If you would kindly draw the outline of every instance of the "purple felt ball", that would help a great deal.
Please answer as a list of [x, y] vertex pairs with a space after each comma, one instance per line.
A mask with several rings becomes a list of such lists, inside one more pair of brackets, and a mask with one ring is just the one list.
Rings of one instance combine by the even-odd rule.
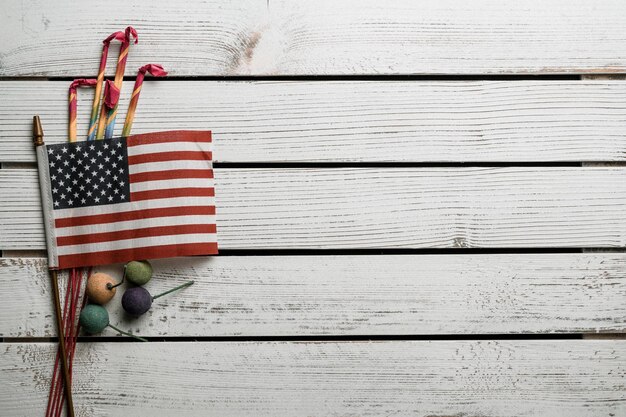
[[122, 298], [122, 308], [129, 314], [135, 316], [140, 316], [150, 309], [152, 302], [152, 296], [144, 287], [132, 287], [125, 291]]

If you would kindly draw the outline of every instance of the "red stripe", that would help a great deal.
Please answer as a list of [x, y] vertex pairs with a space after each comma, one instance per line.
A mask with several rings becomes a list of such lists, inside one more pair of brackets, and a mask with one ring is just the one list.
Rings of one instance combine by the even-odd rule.
[[131, 202], [143, 201], [143, 200], [167, 198], [200, 196], [207, 197], [214, 197], [214, 188], [210, 187], [202, 188], [186, 187], [188, 188], [163, 189], [157, 190], [150, 190], [134, 192], [131, 192]]
[[130, 174], [129, 178], [131, 183], [135, 183], [147, 181], [167, 180], [189, 178], [198, 178], [213, 179], [213, 170], [209, 169], [179, 169], [177, 170], [173, 170], [149, 172]]
[[152, 259], [182, 256], [207, 255], [214, 255], [218, 253], [218, 247], [216, 242], [209, 242], [207, 243], [198, 243], [167, 245], [97, 252], [68, 255], [62, 255], [58, 257], [59, 265], [59, 269], [65, 269], [75, 267], [105, 265], [115, 263], [123, 263], [133, 260]]
[[57, 246], [75, 245], [105, 242], [148, 237], [177, 235], [186, 234], [216, 233], [216, 224], [194, 224], [191, 225], [161, 226], [127, 230], [79, 235], [62, 237], [57, 237]]
[[215, 206], [189, 206], [187, 207], [175, 207], [148, 209], [104, 214], [83, 216], [64, 218], [55, 220], [55, 227], [57, 228], [81, 226], [97, 224], [111, 223], [123, 221], [128, 221], [151, 218], [162, 217], [190, 215], [215, 215]]
[[127, 138], [127, 147], [156, 143], [179, 142], [212, 142], [212, 136], [211, 131], [169, 131], [167, 132], [148, 133], [146, 134], [132, 135]]
[[141, 154], [128, 157], [128, 164], [137, 164], [155, 162], [194, 160], [206, 160], [208, 161], [212, 159], [212, 153], [209, 151], [170, 151], [166, 152], [161, 152]]

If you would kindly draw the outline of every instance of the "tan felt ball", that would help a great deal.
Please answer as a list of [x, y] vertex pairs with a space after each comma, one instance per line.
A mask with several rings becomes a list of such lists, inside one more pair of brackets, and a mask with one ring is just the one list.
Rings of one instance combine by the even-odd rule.
[[104, 305], [112, 299], [116, 292], [116, 288], [108, 289], [107, 284], [115, 285], [117, 282], [114, 278], [107, 274], [103, 273], [95, 273], [89, 277], [87, 282], [86, 293], [90, 301], [96, 304]]

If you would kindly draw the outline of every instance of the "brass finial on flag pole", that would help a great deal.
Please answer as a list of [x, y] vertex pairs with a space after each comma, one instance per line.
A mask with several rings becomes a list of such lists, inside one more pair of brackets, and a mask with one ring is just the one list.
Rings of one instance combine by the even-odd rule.
[[[67, 413], [68, 417], [74, 417], [74, 410], [71, 389], [71, 381], [69, 373], [68, 361], [61, 311], [57, 271], [53, 270], [49, 270], [50, 277], [52, 285], [53, 299], [55, 308], [57, 331], [59, 342], [59, 347], [61, 359], [64, 384], [67, 401]], [[39, 116], [33, 116], [33, 143], [35, 147], [44, 146], [44, 135]]]

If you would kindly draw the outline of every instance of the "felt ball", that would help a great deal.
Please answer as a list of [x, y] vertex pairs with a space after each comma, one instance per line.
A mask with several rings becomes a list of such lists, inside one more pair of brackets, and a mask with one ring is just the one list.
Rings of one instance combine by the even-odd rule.
[[94, 304], [88, 304], [81, 312], [79, 318], [80, 325], [82, 326], [87, 333], [93, 334], [102, 332], [109, 324], [109, 316], [107, 310], [102, 306]]
[[108, 288], [107, 285], [110, 284], [111, 286], [117, 283], [115, 279], [109, 275], [104, 273], [95, 273], [88, 278], [86, 289], [86, 293], [90, 301], [96, 304], [104, 305], [112, 299], [116, 292], [116, 288]]
[[135, 316], [140, 316], [150, 309], [153, 300], [151, 295], [144, 287], [133, 287], [127, 289], [124, 293], [122, 299], [122, 308], [129, 314]]
[[147, 261], [132, 261], [126, 264], [125, 269], [125, 273], [126, 279], [132, 283], [139, 286], [144, 285], [150, 281], [153, 272], [151, 264]]

